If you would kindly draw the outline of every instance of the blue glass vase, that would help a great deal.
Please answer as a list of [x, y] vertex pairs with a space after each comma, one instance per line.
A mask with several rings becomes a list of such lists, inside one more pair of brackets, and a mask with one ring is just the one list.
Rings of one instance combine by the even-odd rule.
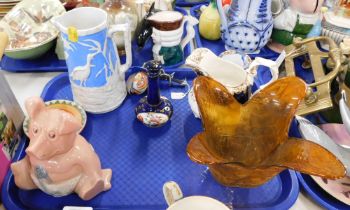
[[171, 102], [165, 97], [160, 95], [159, 80], [160, 75], [162, 67], [161, 62], [153, 60], [145, 63], [143, 68], [146, 68], [148, 76], [148, 91], [147, 96], [143, 97], [138, 103], [135, 109], [135, 112], [138, 120], [142, 122], [145, 125], [149, 127], [158, 127], [162, 126], [167, 123], [170, 119], [173, 113], [173, 108]]

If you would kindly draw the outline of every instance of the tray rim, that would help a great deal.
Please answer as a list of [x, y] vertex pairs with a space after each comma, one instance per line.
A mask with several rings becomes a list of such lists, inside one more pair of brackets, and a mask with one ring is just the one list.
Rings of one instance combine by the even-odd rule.
[[[277, 200], [283, 198], [284, 200], [276, 205], [272, 206], [265, 207], [247, 208], [239, 208], [242, 209], [247, 209], [266, 210], [273, 209], [277, 210], [282, 209], [289, 209], [296, 201], [298, 197], [299, 193], [299, 184], [296, 172], [292, 170], [286, 169], [279, 174], [281, 182], [282, 190], [280, 195]], [[11, 170], [9, 169], [3, 183], [2, 190], [2, 200], [4, 204], [7, 209], [16, 210], [25, 210], [26, 207], [21, 203], [13, 202], [16, 200], [9, 196], [9, 189], [14, 185], [11, 185], [11, 180], [13, 175]], [[67, 71], [56, 76], [47, 83], [44, 88], [41, 94], [41, 97], [44, 98], [48, 93], [55, 83], [57, 83], [61, 80], [69, 80]], [[17, 161], [21, 159], [25, 154], [25, 148], [29, 142], [27, 137], [25, 135], [21, 141], [19, 145], [15, 155], [12, 161]], [[171, 69], [175, 72], [180, 72], [184, 73], [189, 72], [194, 72], [190, 69], [184, 68], [179, 68], [177, 69]], [[290, 190], [286, 191], [283, 190], [283, 181], [290, 181]], [[131, 73], [138, 67], [133, 67], [128, 70], [129, 73]], [[287, 176], [291, 178], [283, 178]]]
[[[14, 198], [9, 196], [9, 192], [11, 187], [11, 182], [13, 174], [11, 169], [9, 168], [2, 184], [1, 195], [1, 199], [3, 203], [4, 206], [9, 210], [25, 210], [25, 206], [22, 206], [21, 203], [15, 202]], [[24, 155], [25, 153], [25, 148], [30, 140], [24, 135], [26, 134], [22, 134], [22, 136], [18, 146], [15, 154], [11, 162], [19, 161]]]
[[175, 5], [181, 7], [190, 7], [206, 3], [209, 3], [209, 0], [199, 1], [201, 2], [187, 2], [184, 0], [176, 0]]
[[[304, 176], [308, 176], [310, 175], [299, 173], [301, 172], [296, 172], [296, 175], [301, 186], [314, 201], [318, 204], [327, 209], [336, 210], [338, 210], [339, 209], [335, 207], [328, 203], [323, 197], [324, 196], [319, 196], [317, 192], [319, 191], [316, 189], [315, 189], [308, 184], [309, 181], [307, 181], [302, 177]], [[329, 195], [333, 201], [340, 204], [341, 205], [348, 206], [340, 201], [339, 201], [332, 197], [333, 196], [329, 194]], [[322, 189], [321, 190], [325, 191], [323, 192], [327, 194], [329, 193]], [[318, 187], [318, 185], [315, 181], [315, 185], [317, 185]], [[313, 180], [310, 181], [314, 182]], [[310, 179], [312, 179], [311, 176]], [[350, 209], [350, 206], [349, 207]]]
[[[23, 60], [13, 59], [5, 55], [4, 55], [2, 60], [0, 62], [0, 70], [8, 72], [19, 73], [35, 73], [56, 72], [68, 72], [68, 70], [67, 65], [61, 66], [44, 66], [37, 68], [33, 68], [33, 67], [26, 69], [20, 68], [22, 69], [13, 69], [15, 68], [9, 69], [5, 69], [4, 66], [3, 62], [4, 63], [8, 60], [18, 61], [22, 62], [26, 62], [26, 60]], [[164, 67], [164, 69], [175, 69], [181, 66], [185, 63], [185, 57], [183, 61], [173, 65]], [[184, 55], [190, 55], [193, 49], [192, 48], [190, 42], [185, 46], [184, 50]], [[180, 12], [185, 15], [189, 15], [189, 14], [186, 9], [182, 8], [183, 7], [176, 6], [174, 9]], [[48, 51], [51, 53], [55, 53], [53, 48]], [[59, 62], [65, 62], [65, 60], [59, 60], [56, 55], [56, 57]], [[131, 65], [131, 67], [135, 67], [138, 65]]]

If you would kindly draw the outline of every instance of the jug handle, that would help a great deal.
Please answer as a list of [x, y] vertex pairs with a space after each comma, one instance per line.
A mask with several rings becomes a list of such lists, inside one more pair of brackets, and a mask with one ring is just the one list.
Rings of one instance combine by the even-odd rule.
[[[110, 29], [108, 31], [108, 35], [111, 39], [113, 43], [114, 49], [117, 57], [118, 57], [116, 65], [115, 65], [117, 69], [119, 66], [119, 73], [120, 75], [125, 73], [130, 67], [132, 63], [132, 59], [131, 42], [131, 32], [129, 23], [124, 23], [126, 24], [120, 24], [112, 25]], [[117, 49], [115, 40], [113, 38], [113, 34], [117, 32], [123, 32], [124, 34], [124, 40], [126, 55], [126, 62], [122, 65], [121, 65], [119, 56], [118, 55], [118, 49]]]
[[136, 7], [139, 21], [141, 21], [146, 13], [144, 6], [144, 0], [135, 0]]
[[184, 39], [181, 42], [181, 48], [184, 49], [187, 44], [194, 38], [195, 34], [194, 25], [198, 24], [200, 22], [197, 19], [191, 16], [186, 16], [188, 15], [184, 16], [183, 24], [187, 21], [186, 31], [186, 35]]
[[7, 33], [3, 32], [0, 32], [0, 62], [1, 60], [3, 55], [6, 47], [7, 47], [9, 41], [9, 37], [8, 37]]
[[221, 30], [225, 29], [224, 30], [228, 29], [227, 28], [227, 24], [226, 13], [227, 10], [224, 9], [222, 5], [222, 0], [216, 0], [217, 4], [217, 8], [220, 16], [221, 26]]
[[170, 206], [177, 201], [183, 198], [183, 194], [181, 190], [181, 189], [177, 183], [173, 181], [168, 181], [170, 182], [166, 182], [163, 186], [163, 194], [166, 201], [168, 205], [169, 206]]
[[[263, 89], [265, 87], [274, 81], [278, 79], [279, 69], [278, 70], [279, 65], [274, 61], [266, 59], [259, 57], [257, 57], [249, 66], [249, 67], [247, 71], [248, 72], [250, 73], [248, 74], [254, 76], [255, 74], [253, 73], [255, 68], [261, 65], [262, 66], [268, 67], [270, 71], [272, 77], [270, 81], [269, 81], [265, 84], [260, 86], [259, 90]], [[253, 77], [251, 81], [255, 81], [253, 79]], [[258, 92], [257, 90], [256, 92]]]
[[[272, 4], [271, 2], [272, 6], [270, 7], [277, 6], [277, 11], [275, 10], [276, 11], [272, 11], [272, 16], [275, 17], [279, 15], [284, 10], [286, 6], [284, 1], [282, 0], [272, 0]], [[272, 9], [274, 9], [273, 7]]]

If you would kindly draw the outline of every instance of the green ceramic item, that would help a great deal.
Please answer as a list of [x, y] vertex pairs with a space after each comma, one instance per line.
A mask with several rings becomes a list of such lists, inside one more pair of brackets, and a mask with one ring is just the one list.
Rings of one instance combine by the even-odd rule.
[[16, 59], [34, 59], [39, 57], [46, 53], [51, 47], [53, 47], [56, 41], [56, 40], [55, 36], [54, 38], [46, 43], [36, 47], [27, 49], [22, 49], [7, 51], [6, 49], [5, 54], [5, 55], [11, 58]]

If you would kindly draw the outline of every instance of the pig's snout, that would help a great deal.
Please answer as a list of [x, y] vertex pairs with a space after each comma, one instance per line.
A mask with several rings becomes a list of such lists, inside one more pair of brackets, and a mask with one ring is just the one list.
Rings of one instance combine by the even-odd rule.
[[26, 151], [27, 155], [35, 157], [38, 159], [43, 160], [41, 159], [46, 159], [48, 155], [44, 152], [39, 150], [39, 151], [30, 147], [28, 147]]
[[50, 150], [47, 146], [49, 145], [45, 145], [44, 142], [45, 140], [39, 137], [39, 138], [34, 141], [32, 141], [26, 150], [27, 155], [35, 157], [38, 159], [44, 159], [48, 158], [50, 151]]

